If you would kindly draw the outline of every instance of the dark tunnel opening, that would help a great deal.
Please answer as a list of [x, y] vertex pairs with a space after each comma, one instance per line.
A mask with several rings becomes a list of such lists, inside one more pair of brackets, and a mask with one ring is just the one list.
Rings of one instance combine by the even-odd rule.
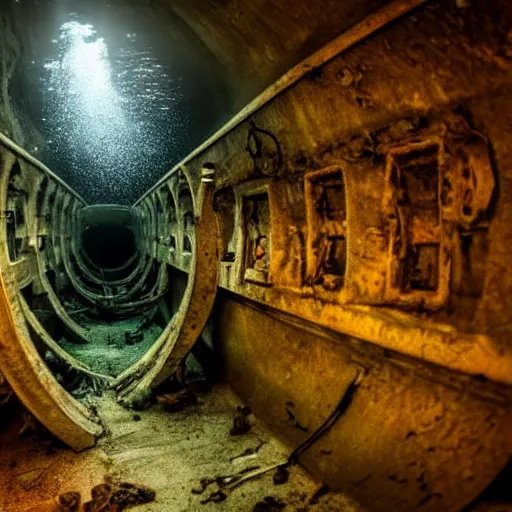
[[137, 247], [134, 233], [130, 228], [124, 225], [110, 222], [106, 222], [87, 227], [82, 234], [82, 246], [85, 253], [94, 265], [103, 269], [112, 269], [121, 267], [130, 261], [136, 253]]

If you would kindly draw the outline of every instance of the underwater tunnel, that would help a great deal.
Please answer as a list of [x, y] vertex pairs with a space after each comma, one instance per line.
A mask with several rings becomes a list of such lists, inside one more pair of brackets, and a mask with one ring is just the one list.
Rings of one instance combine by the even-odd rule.
[[0, 512], [159, 511], [492, 512], [512, 510], [512, 343], [512, 280], [508, 276], [512, 246], [512, 181], [508, 178], [512, 127], [512, 6], [505, 0], [252, 0], [63, 1], [3, 0], [0, 19]]

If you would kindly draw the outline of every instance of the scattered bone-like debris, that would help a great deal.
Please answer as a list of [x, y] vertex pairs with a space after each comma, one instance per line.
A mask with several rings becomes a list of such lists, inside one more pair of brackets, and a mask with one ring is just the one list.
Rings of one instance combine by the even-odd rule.
[[156, 492], [146, 486], [124, 482], [117, 482], [111, 479], [106, 478], [104, 483], [96, 485], [91, 491], [91, 500], [82, 504], [82, 498], [79, 492], [74, 491], [63, 493], [51, 502], [41, 504], [26, 511], [28, 512], [121, 512], [130, 507], [149, 503], [155, 501]]
[[206, 504], [212, 502], [221, 502], [227, 499], [229, 493], [238, 487], [247, 482], [261, 477], [269, 472], [274, 470], [286, 464], [286, 462], [277, 464], [264, 468], [257, 466], [247, 468], [233, 475], [225, 476], [218, 476], [214, 478], [204, 478], [200, 480], [201, 487], [198, 489], [192, 489], [192, 493], [197, 494], [202, 494], [213, 484], [217, 484], [217, 489], [210, 493], [209, 496], [202, 500], [200, 504]]
[[258, 445], [252, 448], [251, 446], [247, 448], [240, 454], [231, 458], [229, 462], [239, 461], [237, 460], [243, 459], [247, 457], [250, 457], [257, 454], [260, 450], [266, 443], [266, 441], [260, 440], [259, 441]]
[[286, 465], [280, 465], [276, 470], [273, 476], [273, 481], [274, 485], [282, 485], [288, 482], [289, 478], [289, 473], [288, 466]]
[[211, 502], [219, 502], [223, 501], [228, 497], [224, 490], [228, 491], [232, 488], [234, 488], [236, 483], [243, 481], [243, 477], [259, 470], [259, 466], [254, 466], [252, 467], [246, 468], [235, 474], [224, 476], [218, 476], [211, 478], [202, 478], [200, 481], [200, 487], [192, 489], [192, 493], [198, 495], [202, 494], [212, 485], [216, 484], [217, 488], [215, 491], [211, 492], [209, 496], [200, 502], [204, 504]]

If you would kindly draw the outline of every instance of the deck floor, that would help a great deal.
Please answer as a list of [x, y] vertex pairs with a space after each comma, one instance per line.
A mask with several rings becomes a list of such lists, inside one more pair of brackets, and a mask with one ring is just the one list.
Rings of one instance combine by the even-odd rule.
[[[341, 494], [328, 493], [319, 498], [317, 504], [310, 504], [311, 499], [321, 486], [300, 467], [292, 467], [288, 483], [277, 486], [273, 484], [273, 470], [257, 479], [245, 483], [227, 494], [227, 499], [219, 503], [200, 503], [217, 488], [211, 485], [203, 494], [194, 494], [191, 489], [197, 489], [202, 478], [232, 475], [251, 467], [265, 468], [285, 461], [290, 449], [282, 445], [256, 417], [248, 434], [233, 436], [229, 434], [236, 413], [237, 399], [227, 387], [215, 386], [210, 392], [201, 396], [198, 404], [173, 414], [158, 404], [146, 411], [134, 413], [118, 406], [112, 397], [105, 396], [98, 401], [99, 414], [108, 422], [110, 434], [102, 439], [94, 449], [77, 454], [48, 440], [29, 441], [16, 437], [0, 450], [0, 512], [25, 512], [32, 509], [42, 512], [53, 510], [49, 504], [61, 492], [80, 491], [83, 501], [89, 500], [91, 488], [104, 480], [106, 475], [125, 481], [147, 485], [156, 490], [156, 500], [152, 503], [132, 508], [136, 512], [256, 511], [311, 511], [362, 512], [361, 508]], [[277, 503], [282, 503], [285, 508], [255, 507], [267, 497], [273, 497]], [[256, 453], [243, 455], [259, 447]]]

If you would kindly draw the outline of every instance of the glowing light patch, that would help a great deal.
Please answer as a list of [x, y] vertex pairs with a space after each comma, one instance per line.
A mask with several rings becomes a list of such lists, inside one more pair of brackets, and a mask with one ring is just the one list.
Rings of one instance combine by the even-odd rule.
[[123, 189], [136, 189], [149, 187], [140, 171], [146, 169], [150, 162], [165, 172], [167, 163], [160, 160], [163, 148], [180, 144], [177, 127], [186, 125], [188, 119], [177, 113], [176, 104], [183, 98], [178, 81], [169, 79], [166, 68], [157, 62], [150, 48], [139, 49], [135, 32], [127, 35], [126, 48], [116, 48], [116, 54], [112, 56], [105, 38], [99, 36], [93, 25], [80, 22], [76, 17], [60, 26], [59, 37], [53, 40], [57, 56], [43, 63], [43, 82], [45, 106], [43, 114], [49, 130], [52, 150], [66, 161], [67, 171], [63, 177], [74, 187], [82, 191], [89, 189], [85, 194], [92, 201], [102, 202], [119, 201]]

